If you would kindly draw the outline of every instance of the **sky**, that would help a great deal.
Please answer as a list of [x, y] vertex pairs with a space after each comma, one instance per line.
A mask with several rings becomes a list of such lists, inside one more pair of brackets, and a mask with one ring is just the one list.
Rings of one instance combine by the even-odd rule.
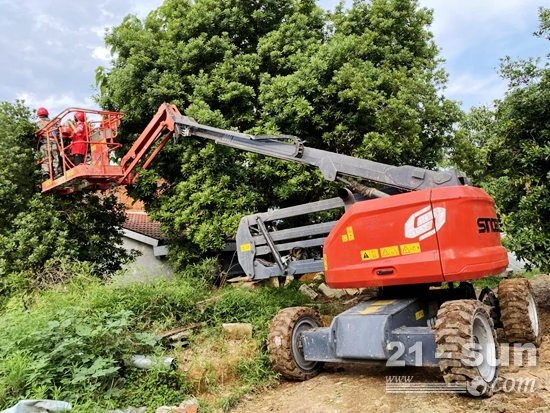
[[[69, 107], [96, 107], [93, 98], [95, 91], [95, 70], [98, 65], [108, 66], [111, 58], [103, 42], [106, 29], [118, 25], [127, 14], [134, 14], [142, 18], [161, 4], [163, 0], [97, 0], [93, 1], [41, 0], [0, 0], [0, 69], [2, 76], [0, 83], [0, 101], [12, 102], [21, 98], [32, 110], [43, 105], [54, 115]], [[460, 102], [464, 110], [477, 105], [491, 105], [494, 99], [503, 98], [507, 83], [498, 76], [499, 60], [507, 55], [513, 58], [541, 57], [545, 61], [550, 49], [548, 40], [537, 38], [531, 34], [538, 28], [538, 10], [540, 6], [550, 7], [550, 0], [419, 0], [420, 5], [434, 9], [434, 21], [431, 28], [449, 77], [445, 96]], [[319, 4], [326, 9], [333, 9], [339, 0], [319, 0]]]

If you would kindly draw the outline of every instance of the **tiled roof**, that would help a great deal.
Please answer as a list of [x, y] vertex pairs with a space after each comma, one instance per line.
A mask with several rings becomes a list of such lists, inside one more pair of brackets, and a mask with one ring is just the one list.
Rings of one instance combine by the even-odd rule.
[[160, 228], [160, 223], [150, 220], [146, 212], [126, 211], [126, 220], [124, 224], [123, 223], [123, 228], [128, 230], [133, 231], [158, 240], [165, 240], [166, 238], [162, 232]]

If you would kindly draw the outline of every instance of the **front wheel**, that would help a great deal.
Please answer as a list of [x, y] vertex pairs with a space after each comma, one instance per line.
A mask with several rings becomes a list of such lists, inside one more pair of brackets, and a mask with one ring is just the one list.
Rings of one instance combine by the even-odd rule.
[[494, 384], [498, 381], [500, 351], [492, 320], [486, 309], [484, 304], [476, 300], [455, 300], [445, 302], [438, 311], [435, 328], [436, 332], [436, 352], [445, 382], [463, 384], [470, 395], [488, 397], [493, 395]]
[[302, 332], [322, 326], [319, 314], [313, 309], [306, 307], [292, 307], [281, 310], [273, 319], [270, 326], [267, 346], [269, 355], [274, 369], [286, 378], [293, 380], [306, 380], [318, 375], [323, 363], [314, 361], [307, 361], [304, 357], [302, 343]]

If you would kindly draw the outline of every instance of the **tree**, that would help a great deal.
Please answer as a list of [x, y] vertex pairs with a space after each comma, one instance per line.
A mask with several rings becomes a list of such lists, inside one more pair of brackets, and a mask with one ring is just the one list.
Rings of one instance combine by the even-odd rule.
[[22, 102], [11, 103], [3, 102], [0, 106], [0, 293], [5, 294], [14, 288], [36, 284], [43, 272], [63, 260], [88, 262], [93, 263], [97, 276], [106, 277], [119, 269], [131, 256], [121, 247], [121, 225], [124, 220], [124, 211], [113, 197], [101, 197], [91, 194], [77, 194], [66, 197], [40, 194], [40, 174], [35, 162], [37, 155], [34, 133], [37, 127], [31, 120], [31, 113]]
[[[505, 57], [502, 61], [501, 75], [509, 81], [508, 90], [504, 99], [496, 102], [495, 109], [481, 108], [473, 109], [462, 126], [460, 144], [455, 150], [454, 158], [456, 163], [470, 170], [477, 179], [495, 198], [506, 234], [504, 243], [519, 256], [544, 271], [550, 270], [550, 176], [550, 67], [547, 62], [541, 66], [538, 59], [515, 61]], [[550, 33], [550, 9], [541, 8], [539, 14], [541, 24], [537, 36], [543, 38]]]
[[[347, 11], [341, 5], [333, 15], [323, 12], [313, 0], [199, 0], [192, 2], [165, 0], [164, 4], [142, 21], [130, 15], [105, 38], [115, 57], [111, 69], [98, 68], [99, 102], [103, 107], [126, 112], [124, 131], [129, 142], [141, 130], [161, 102], [169, 101], [200, 122], [215, 126], [259, 133], [281, 133], [298, 135], [311, 146], [396, 164], [411, 164], [432, 167], [440, 160], [459, 112], [456, 105], [442, 96], [441, 91], [446, 79], [430, 32], [431, 12], [419, 7], [416, 0], [356, 0]], [[182, 246], [180, 257], [192, 257], [219, 249], [234, 232], [241, 215], [311, 201], [334, 194], [334, 189], [317, 174], [303, 167], [232, 150], [196, 140], [189, 140], [166, 147], [151, 171], [142, 175], [133, 192], [146, 201], [149, 210], [173, 236], [171, 246]], [[158, 192], [159, 176], [165, 186]]]

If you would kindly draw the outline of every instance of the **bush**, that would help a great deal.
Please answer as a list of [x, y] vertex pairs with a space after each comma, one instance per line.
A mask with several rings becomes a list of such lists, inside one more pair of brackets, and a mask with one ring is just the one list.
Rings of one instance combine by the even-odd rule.
[[307, 297], [297, 292], [298, 283], [292, 283], [291, 285], [281, 288], [262, 288], [253, 290], [241, 288], [227, 287], [221, 291], [219, 297], [207, 304], [203, 316], [204, 320], [213, 325], [218, 325], [225, 323], [239, 322], [252, 324], [255, 332], [255, 337], [263, 343], [267, 337], [267, 327], [269, 322], [280, 309], [291, 306], [304, 305], [310, 301]]
[[186, 391], [185, 378], [180, 372], [140, 372], [124, 363], [132, 354], [161, 354], [164, 350], [151, 330], [169, 328], [196, 320], [196, 302], [202, 299], [210, 292], [204, 283], [185, 277], [177, 277], [172, 281], [160, 281], [156, 283], [122, 286], [103, 284], [94, 277], [79, 275], [67, 284], [45, 292], [40, 295], [12, 298], [0, 316], [0, 323], [4, 328], [0, 341], [0, 409], [8, 407], [23, 398], [53, 398], [71, 401], [81, 408], [95, 406], [107, 407], [114, 403], [121, 405], [142, 400], [152, 400], [152, 394], [141, 391], [148, 388], [163, 396], [163, 403], [181, 401]]
[[215, 333], [211, 351], [216, 352], [216, 343], [221, 323], [232, 322], [248, 322], [253, 325], [257, 351], [252, 352], [250, 358], [237, 363], [232, 367], [242, 386], [231, 394], [233, 404], [244, 390], [266, 382], [274, 376], [265, 352], [265, 343], [269, 320], [283, 307], [306, 304], [309, 299], [297, 292], [297, 283], [279, 289], [265, 288], [250, 290], [230, 286], [214, 291], [207, 281], [217, 269], [211, 260], [189, 267], [169, 281], [161, 280], [152, 284], [118, 285], [114, 282], [107, 284], [88, 274], [93, 269], [83, 266], [70, 267], [75, 271], [72, 278], [41, 293], [19, 294], [9, 299], [0, 313], [0, 323], [4, 330], [0, 338], [0, 410], [9, 407], [24, 398], [50, 398], [73, 402], [75, 413], [131, 406], [147, 406], [151, 408], [166, 404], [179, 404], [191, 390], [190, 382], [183, 371], [138, 370], [127, 362], [132, 354], [166, 355], [155, 333], [197, 322], [205, 322], [207, 326], [192, 347], [202, 346], [200, 337]]

